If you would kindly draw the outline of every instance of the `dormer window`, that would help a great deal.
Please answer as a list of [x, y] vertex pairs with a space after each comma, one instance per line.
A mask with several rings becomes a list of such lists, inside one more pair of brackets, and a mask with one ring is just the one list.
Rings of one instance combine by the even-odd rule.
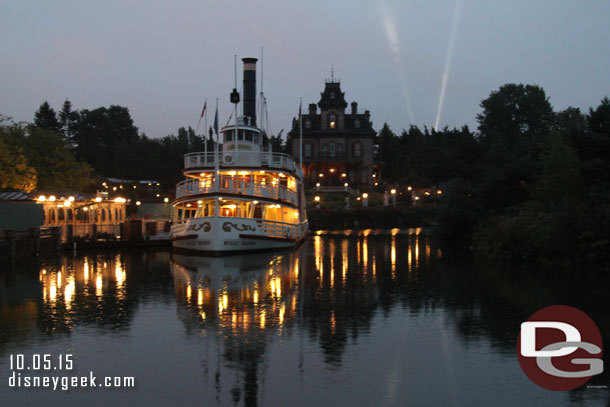
[[335, 129], [336, 121], [336, 117], [333, 113], [332, 115], [331, 113], [329, 121], [329, 125], [330, 129]]
[[355, 128], [360, 128], [360, 122], [359, 120], [355, 120], [354, 125]]
[[305, 124], [305, 128], [309, 129], [310, 127], [311, 129], [311, 122], [310, 120], [306, 120]]
[[330, 98], [333, 99], [335, 98], [335, 93], [333, 92], [330, 93]]

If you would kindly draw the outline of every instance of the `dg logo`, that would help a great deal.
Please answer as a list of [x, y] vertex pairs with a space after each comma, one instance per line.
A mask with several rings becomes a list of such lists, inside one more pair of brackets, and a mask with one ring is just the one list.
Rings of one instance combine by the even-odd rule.
[[544, 388], [551, 390], [569, 390], [582, 386], [594, 375], [600, 374], [603, 370], [602, 349], [602, 339], [598, 328], [592, 319], [583, 312], [573, 307], [559, 305], [544, 308], [533, 314], [526, 322], [522, 323], [517, 345], [518, 360], [523, 371], [533, 382]]

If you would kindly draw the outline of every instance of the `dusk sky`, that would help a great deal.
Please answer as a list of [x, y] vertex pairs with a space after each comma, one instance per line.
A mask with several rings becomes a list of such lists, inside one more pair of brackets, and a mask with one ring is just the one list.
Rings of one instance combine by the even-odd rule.
[[[232, 109], [228, 99], [234, 81], [233, 56], [260, 58], [260, 47], [264, 46], [264, 86], [272, 133], [289, 130], [302, 96], [304, 105], [316, 103], [333, 66], [348, 102], [357, 101], [361, 110], [369, 109], [376, 131], [386, 121], [396, 133], [412, 124], [445, 127], [468, 125], [475, 128], [480, 101], [501, 85], [510, 82], [541, 85], [556, 111], [572, 105], [586, 111], [610, 93], [610, 1], [521, 0], [499, 1], [478, 0], [324, 1], [148, 1], [0, 1], [0, 114], [21, 121], [32, 121], [34, 113], [45, 99], [58, 111], [67, 97], [76, 109], [91, 109], [114, 104], [129, 107], [136, 126], [150, 138], [175, 134], [179, 126], [196, 126], [205, 97], [212, 116], [215, 98], [219, 98], [221, 124], [225, 123]], [[241, 60], [237, 77], [241, 87]]]

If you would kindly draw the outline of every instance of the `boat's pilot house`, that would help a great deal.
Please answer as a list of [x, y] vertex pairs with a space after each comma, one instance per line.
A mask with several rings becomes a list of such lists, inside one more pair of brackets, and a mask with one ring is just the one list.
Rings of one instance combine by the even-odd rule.
[[224, 151], [233, 150], [256, 151], [260, 151], [260, 144], [262, 141], [262, 135], [258, 129], [254, 128], [250, 129], [246, 128], [238, 128], [237, 139], [236, 141], [233, 134], [236, 132], [232, 129], [226, 130], [223, 133], [224, 146], [223, 147]]

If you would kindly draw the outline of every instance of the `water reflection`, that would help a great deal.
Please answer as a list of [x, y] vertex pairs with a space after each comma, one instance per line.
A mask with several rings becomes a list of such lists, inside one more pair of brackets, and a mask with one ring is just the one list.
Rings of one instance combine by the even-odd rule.
[[[371, 230], [316, 234], [295, 251], [213, 258], [151, 251], [99, 252], [45, 259], [31, 266], [21, 266], [0, 274], [0, 355], [15, 352], [34, 353], [41, 343], [54, 341], [68, 348], [76, 340], [95, 342], [102, 334], [117, 333], [139, 346], [135, 352], [122, 354], [135, 368], [135, 377], [146, 377], [147, 367], [141, 364], [146, 351], [170, 355], [160, 367], [166, 376], [179, 377], [197, 396], [185, 401], [216, 400], [218, 405], [269, 405], [331, 403], [318, 395], [321, 385], [341, 395], [334, 404], [374, 405], [404, 401], [419, 405], [433, 404], [490, 405], [473, 402], [472, 396], [483, 389], [469, 388], [470, 361], [458, 358], [474, 353], [486, 377], [496, 377], [500, 385], [487, 381], [493, 399], [506, 386], [514, 391], [504, 395], [505, 405], [525, 405], [536, 396], [542, 405], [583, 404], [607, 399], [581, 390], [548, 399], [531, 388], [523, 394], [520, 372], [510, 377], [498, 376], [498, 370], [514, 364], [515, 335], [521, 322], [534, 311], [546, 305], [564, 303], [581, 308], [597, 321], [608, 346], [610, 320], [603, 310], [609, 306], [604, 285], [567, 280], [561, 276], [535, 278], [474, 265], [471, 258], [460, 259], [435, 247], [424, 229], [395, 230]], [[143, 381], [139, 389], [153, 405], [157, 394], [168, 391]], [[184, 374], [185, 366], [172, 361], [181, 355], [198, 362], [189, 376]], [[442, 374], [445, 387], [432, 391], [425, 384]], [[595, 384], [608, 383], [608, 373], [604, 373]], [[365, 387], [370, 400], [361, 400]], [[150, 305], [153, 309], [143, 313], [143, 305]]]
[[43, 329], [47, 332], [53, 332], [57, 331], [68, 332], [73, 328], [77, 321], [91, 322], [95, 321], [102, 324], [112, 324], [118, 328], [127, 325], [131, 314], [127, 302], [128, 292], [126, 266], [119, 252], [111, 255], [105, 254], [87, 255], [75, 258], [61, 257], [58, 264], [46, 266], [39, 271], [39, 278], [42, 294], [42, 304], [41, 311]]
[[[212, 258], [173, 253], [171, 263], [176, 299], [181, 306], [178, 312], [190, 335], [203, 333], [208, 341], [219, 340], [218, 353], [227, 367], [238, 375], [238, 381], [217, 363], [213, 375], [218, 401], [227, 397], [236, 402], [243, 399], [245, 405], [257, 405], [269, 347], [277, 340], [296, 334], [318, 344], [325, 364], [332, 369], [339, 369], [349, 342], [356, 343], [360, 336], [369, 334], [372, 319], [378, 307], [388, 300], [390, 305], [398, 300], [394, 294], [386, 298], [400, 280], [415, 278], [411, 271], [419, 271], [419, 262], [428, 264], [436, 257], [431, 249], [427, 234], [422, 234], [420, 229], [401, 230], [395, 229], [388, 233], [371, 230], [341, 236], [317, 234], [298, 251]], [[204, 371], [208, 372], [210, 360], [204, 360]], [[419, 248], [428, 255], [419, 259]], [[302, 374], [300, 362], [299, 371], [293, 372]], [[222, 379], [228, 376], [226, 385]]]

